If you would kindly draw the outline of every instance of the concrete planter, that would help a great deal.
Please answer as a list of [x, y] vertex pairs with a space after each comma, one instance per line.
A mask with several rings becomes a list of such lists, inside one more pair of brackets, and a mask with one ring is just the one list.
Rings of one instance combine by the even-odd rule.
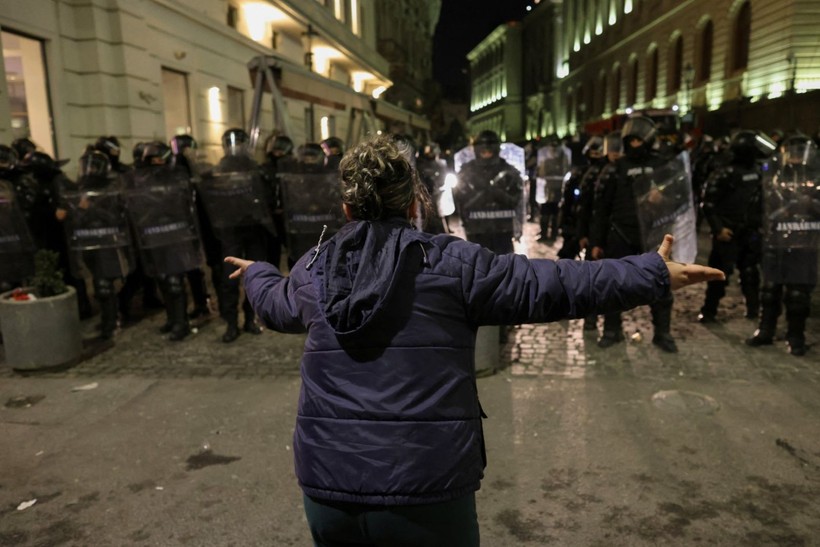
[[57, 296], [40, 298], [32, 301], [16, 301], [10, 299], [11, 291], [0, 294], [0, 331], [2, 331], [5, 354], [5, 363], [14, 369], [22, 371], [43, 369], [73, 364], [78, 361], [82, 350], [82, 339], [76, 291], [73, 287], [69, 287], [67, 292]]

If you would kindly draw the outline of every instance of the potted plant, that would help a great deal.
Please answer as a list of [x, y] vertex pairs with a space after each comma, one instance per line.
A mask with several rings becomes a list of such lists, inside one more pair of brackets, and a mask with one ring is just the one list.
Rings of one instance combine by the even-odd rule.
[[0, 325], [5, 353], [5, 363], [16, 370], [24, 371], [71, 365], [78, 361], [82, 351], [82, 340], [76, 290], [64, 283], [61, 273], [57, 266], [59, 253], [44, 249], [35, 253], [35, 272], [29, 287], [20, 288], [0, 294]]

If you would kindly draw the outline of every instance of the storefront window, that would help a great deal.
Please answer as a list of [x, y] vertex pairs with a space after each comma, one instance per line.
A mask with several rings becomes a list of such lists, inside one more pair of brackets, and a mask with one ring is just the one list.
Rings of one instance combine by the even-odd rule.
[[12, 139], [28, 137], [44, 151], [53, 157], [55, 156], [51, 111], [49, 102], [48, 85], [43, 46], [43, 42], [7, 31], [1, 31], [0, 38], [2, 44], [7, 96], [11, 118], [11, 129]]

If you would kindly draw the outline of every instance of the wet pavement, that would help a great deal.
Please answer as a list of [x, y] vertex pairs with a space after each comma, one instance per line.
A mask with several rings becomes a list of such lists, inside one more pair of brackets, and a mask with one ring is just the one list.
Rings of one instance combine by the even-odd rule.
[[[596, 346], [598, 333], [583, 330], [581, 320], [515, 327], [500, 351], [497, 374], [477, 381], [487, 419], [485, 425], [489, 465], [477, 500], [483, 545], [820, 545], [820, 357], [817, 292], [807, 330], [809, 353], [803, 357], [790, 356], [782, 338], [770, 347], [750, 348], [743, 343], [756, 326], [742, 317], [743, 305], [734, 276], [715, 325], [696, 323], [704, 287], [691, 287], [676, 293], [672, 327], [680, 352], [668, 355], [653, 345], [648, 307], [624, 313], [626, 341], [603, 351]], [[310, 545], [292, 465], [291, 441], [303, 335], [243, 334], [233, 345], [220, 342], [224, 326], [216, 317], [196, 324], [196, 332], [180, 343], [166, 342], [158, 332], [164, 314], [153, 313], [119, 332], [112, 346], [91, 342], [97, 317], [83, 323], [88, 342], [84, 361], [64, 370], [23, 374], [0, 366], [0, 545]], [[532, 256], [553, 258], [559, 246], [536, 243], [537, 225], [527, 223], [521, 246]], [[698, 262], [704, 262], [709, 245], [702, 245]]]

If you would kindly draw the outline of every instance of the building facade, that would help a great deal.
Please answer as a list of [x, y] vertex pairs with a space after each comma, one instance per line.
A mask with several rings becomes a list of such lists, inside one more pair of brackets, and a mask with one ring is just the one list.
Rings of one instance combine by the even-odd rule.
[[522, 90], [522, 27], [520, 22], [511, 22], [500, 25], [467, 54], [470, 67], [471, 94], [470, 99], [470, 116], [468, 124], [469, 133], [474, 136], [483, 130], [494, 130], [504, 141], [521, 141], [524, 137], [524, 110]]
[[770, 129], [777, 127], [786, 130], [798, 128], [810, 134], [817, 129], [820, 80], [820, 60], [817, 37], [820, 26], [820, 11], [812, 0], [564, 0], [556, 3], [555, 17], [560, 21], [555, 72], [556, 80], [550, 102], [556, 133], [575, 133], [589, 126], [605, 129], [607, 118], [634, 110], [653, 108], [678, 110], [708, 132], [723, 133], [736, 126]]
[[441, 8], [441, 0], [375, 0], [376, 17], [378, 21], [376, 49], [389, 63], [388, 75], [393, 84], [386, 93], [386, 99], [391, 103], [420, 114], [427, 110], [427, 87], [432, 78], [433, 37]]
[[[424, 117], [386, 102], [383, 94], [392, 85], [389, 62], [377, 51], [377, 24], [374, 0], [93, 0], [0, 0], [0, 39], [4, 55], [0, 78], [0, 143], [28, 135], [45, 151], [58, 157], [75, 158], [100, 135], [116, 135], [128, 151], [137, 141], [166, 140], [179, 132], [194, 135], [211, 161], [221, 155], [220, 136], [229, 127], [251, 128], [256, 113], [262, 143], [267, 135], [286, 132], [297, 144], [336, 135], [352, 144], [366, 133], [385, 129], [388, 124], [402, 123], [411, 131], [426, 131], [430, 125]], [[255, 75], [248, 63], [261, 59], [255, 66], [270, 68], [275, 90], [268, 84], [257, 113], [254, 108]]]
[[[498, 55], [508, 31], [496, 29], [469, 54], [473, 71], [470, 127], [488, 127], [517, 138], [520, 126], [523, 140], [554, 134], [600, 133], [617, 126], [617, 120], [634, 111], [647, 109], [677, 112], [685, 123], [715, 135], [724, 135], [736, 127], [816, 133], [820, 119], [820, 60], [818, 38], [820, 11], [815, 0], [535, 0], [520, 24], [522, 58], [516, 61]], [[508, 109], [499, 82], [511, 83], [520, 69], [523, 92], [522, 121], [514, 120], [515, 112]]]

